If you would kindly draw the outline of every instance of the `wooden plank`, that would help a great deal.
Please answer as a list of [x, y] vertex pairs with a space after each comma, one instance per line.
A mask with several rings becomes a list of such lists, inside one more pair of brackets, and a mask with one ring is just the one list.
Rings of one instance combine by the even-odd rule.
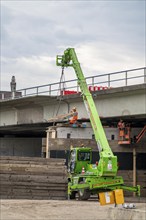
[[41, 182], [45, 183], [44, 182], [50, 183], [54, 182], [52, 183], [67, 183], [67, 177], [59, 176], [53, 176], [53, 177], [48, 175], [44, 176], [40, 175], [39, 176], [35, 175], [30, 175], [26, 174], [26, 175], [4, 174], [0, 174], [1, 183], [3, 181], [12, 181], [10, 182], [17, 181], [28, 181], [41, 183]]
[[38, 165], [36, 164], [41, 165], [48, 165], [52, 166], [50, 165], [56, 166], [60, 166], [60, 165], [64, 166], [65, 162], [63, 161], [31, 161], [25, 160], [27, 161], [21, 160], [18, 161], [14, 160], [2, 160], [4, 159], [0, 160], [0, 164], [32, 164], [36, 165], [34, 164]]
[[1, 197], [0, 195], [0, 199], [20, 199], [35, 200], [65, 200], [68, 198], [65, 196], [60, 197], [62, 196], [53, 196], [55, 197], [51, 196], [34, 196], [28, 195], [30, 196], [22, 195], [12, 196], [6, 195], [2, 195]]
[[19, 188], [28, 187], [33, 188], [33, 187], [37, 188], [35, 187], [42, 188], [40, 187], [46, 188], [50, 186], [50, 187], [54, 187], [52, 186], [57, 187], [57, 186], [59, 187], [63, 187], [61, 186], [66, 187], [67, 185], [67, 183], [43, 183], [27, 182], [17, 182], [19, 183], [13, 182], [8, 182], [2, 181], [1, 186], [0, 190], [1, 189], [3, 188], [1, 187], [5, 188], [3, 187], [8, 187], [8, 186], [10, 187], [17, 188], [21, 187]]
[[10, 194], [12, 192], [16, 191], [16, 190], [21, 192], [19, 193], [23, 192], [22, 193], [26, 191], [26, 190], [30, 192], [33, 190], [39, 191], [42, 190], [45, 192], [50, 191], [50, 190], [53, 191], [54, 191], [54, 190], [58, 192], [58, 193], [62, 191], [67, 191], [67, 187], [62, 187], [58, 188], [57, 186], [55, 187], [36, 187], [38, 188], [33, 187], [29, 188], [30, 187], [20, 188], [13, 188], [9, 187], [11, 188], [6, 187], [1, 190], [0, 193], [1, 194]]
[[65, 165], [44, 165], [36, 164], [38, 165], [30, 164], [20, 164], [14, 163], [16, 164], [2, 164], [0, 165], [0, 169], [4, 169], [2, 170], [10, 168], [11, 169], [18, 169], [16, 168], [20, 169], [18, 168], [24, 169], [22, 168], [27, 169], [36, 169], [36, 170], [40, 169], [44, 169], [49, 171], [50, 170], [57, 170], [59, 169], [60, 171], [65, 170], [67, 170]]
[[34, 157], [27, 157], [13, 156], [0, 156], [0, 161], [1, 159], [4, 160], [2, 159], [7, 160], [24, 161], [36, 161], [41, 162], [39, 161], [46, 162], [65, 162], [66, 160], [65, 159], [57, 158], [48, 158]]
[[30, 158], [30, 161], [29, 159], [25, 159], [20, 157], [21, 158], [16, 159], [14, 158], [10, 159], [12, 158], [3, 158], [1, 159], [0, 157], [0, 163], [25, 163], [23, 164], [27, 163], [25, 164], [29, 163], [32, 164], [30, 163], [35, 164], [39, 164], [43, 163], [41, 164], [57, 163], [63, 163], [64, 165], [65, 161], [56, 159], [51, 158], [53, 159], [49, 161], [49, 159], [41, 158], [41, 161], [39, 157], [38, 160], [35, 160]]
[[23, 190], [15, 189], [16, 190], [7, 191], [7, 193], [3, 192], [0, 193], [0, 197], [4, 195], [11, 196], [16, 196], [14, 197], [21, 196], [35, 196], [48, 197], [52, 196], [53, 197], [62, 197], [67, 196], [67, 190], [59, 190], [61, 191], [57, 190], [33, 190], [33, 189], [31, 190], [27, 189]]
[[0, 167], [27, 167], [25, 168], [30, 167], [43, 167], [56, 169], [55, 168], [57, 169], [58, 167], [63, 168], [67, 167], [64, 165], [66, 164], [58, 164], [56, 163], [52, 164], [54, 163], [46, 164], [38, 164], [40, 163], [36, 164], [32, 164], [28, 163], [26, 164], [20, 163], [14, 162], [16, 163], [2, 163], [1, 162]]
[[6, 181], [8, 182], [2, 181], [1, 182], [1, 189], [3, 185], [4, 186], [6, 185], [15, 186], [28, 186], [26, 187], [31, 186], [40, 186], [38, 187], [45, 186], [46, 187], [55, 185], [56, 184], [57, 185], [58, 184], [59, 187], [61, 183], [49, 183], [50, 182], [46, 183], [48, 182], [43, 183], [33, 182], [23, 182], [25, 181], [21, 182], [20, 181], [18, 182], [14, 182]]
[[59, 174], [57, 173], [62, 174], [68, 173], [67, 172], [67, 170], [63, 168], [53, 169], [54, 168], [50, 169], [47, 167], [23, 167], [24, 166], [17, 167], [1, 166], [0, 169], [0, 173], [3, 173], [8, 171], [12, 171], [12, 172], [14, 171], [19, 172], [19, 171], [24, 173], [26, 172], [30, 173], [28, 172], [41, 173], [46, 173], [50, 174], [54, 173]]
[[[45, 190], [41, 189], [37, 190], [39, 189], [30, 189], [32, 190], [26, 189], [12, 189], [14, 190], [9, 190], [7, 191], [7, 195], [29, 195], [34, 196], [32, 195], [37, 196], [37, 195], [41, 196], [39, 195], [44, 196], [63, 196], [67, 195], [67, 189], [58, 190], [56, 189], [50, 189], [46, 190], [45, 188]], [[4, 191], [0, 193], [2, 195], [6, 194], [4, 192]]]
[[62, 171], [62, 173], [58, 171], [59, 172], [52, 172], [50, 173], [46, 171], [47, 172], [41, 171], [43, 172], [39, 171], [29, 171], [25, 172], [20, 170], [12, 170], [2, 171], [1, 169], [0, 174], [7, 174], [12, 175], [10, 174], [14, 175], [12, 174], [18, 175], [16, 174], [21, 175], [25, 175], [27, 173], [29, 175], [33, 175], [37, 176], [42, 175], [46, 175], [47, 177], [47, 175], [51, 177], [60, 176], [65, 178], [67, 175], [64, 171], [64, 174]]
[[47, 175], [48, 174], [50, 176], [61, 176], [66, 177], [66, 172], [62, 173], [58, 172], [60, 171], [52, 173], [48, 173], [47, 171], [35, 171], [37, 170], [33, 171], [29, 171], [25, 172], [20, 170], [4, 170], [6, 171], [0, 170], [1, 175], [2, 174], [6, 174], [4, 173], [9, 174], [17, 174], [22, 175], [26, 173], [29, 175], [37, 175], [35, 176], [43, 175]]
[[67, 185], [67, 183], [43, 183], [45, 184], [41, 183], [42, 184], [35, 183], [33, 182], [32, 184], [28, 182], [22, 183], [24, 182], [20, 182], [20, 185], [19, 183], [15, 184], [15, 182], [3, 182], [2, 181], [0, 190], [3, 188], [9, 188], [7, 187], [14, 188], [27, 188], [29, 187], [30, 189], [35, 188], [39, 188], [37, 189], [41, 188], [56, 187], [66, 187]]
[[45, 190], [49, 190], [49, 189], [53, 190], [57, 190], [62, 191], [60, 190], [65, 190], [67, 189], [67, 185], [53, 184], [54, 185], [47, 184], [49, 185], [37, 185], [33, 184], [31, 185], [27, 184], [29, 185], [26, 184], [14, 185], [9, 184], [5, 185], [7, 184], [3, 185], [5, 184], [1, 185], [0, 193], [1, 192], [2, 192], [7, 189], [7, 191], [15, 189], [22, 189], [20, 190], [26, 189], [33, 190], [31, 189], [42, 190], [40, 189]]

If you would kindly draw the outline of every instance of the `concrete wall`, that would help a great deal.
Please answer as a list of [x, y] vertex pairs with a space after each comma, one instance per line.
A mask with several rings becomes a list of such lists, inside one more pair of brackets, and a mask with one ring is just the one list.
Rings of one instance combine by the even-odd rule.
[[[87, 123], [87, 127], [85, 128], [79, 128], [63, 127], [59, 127], [56, 129], [57, 133], [57, 138], [67, 138], [67, 135], [70, 134], [70, 138], [77, 139], [93, 139], [93, 131], [91, 127], [90, 123]], [[107, 127], [108, 128], [104, 128], [105, 133], [108, 140], [118, 140], [118, 138], [119, 132], [117, 128], [113, 128]], [[141, 128], [132, 128], [131, 135], [131, 137], [135, 137], [134, 136], [139, 134], [139, 132], [143, 129]], [[146, 134], [142, 139], [146, 141]]]
[[[98, 151], [98, 149], [97, 144], [95, 140], [87, 139], [72, 139], [60, 138], [56, 138], [54, 139], [49, 139], [49, 149], [52, 150], [70, 150], [70, 147], [71, 145], [75, 147], [84, 145], [84, 147], [91, 147], [93, 151]], [[136, 147], [136, 152], [139, 153], [146, 153], [145, 142], [146, 141], [142, 141], [138, 144], [124, 145], [118, 145], [118, 141], [116, 140], [111, 140], [113, 141], [108, 141], [111, 148], [113, 152], [127, 153], [132, 153], [133, 151], [133, 147]], [[46, 140], [44, 137], [42, 140], [42, 145], [45, 149], [46, 144]]]
[[62, 102], [60, 106], [59, 107], [58, 102], [55, 103], [50, 105], [51, 104], [47, 104], [45, 103], [43, 107], [43, 118], [47, 120], [48, 119], [55, 117], [58, 111], [58, 115], [67, 114], [68, 112], [68, 105], [67, 105], [63, 103]]
[[[145, 109], [146, 103], [146, 98], [145, 94], [135, 94], [133, 95], [126, 95], [115, 97], [108, 96], [104, 98], [103, 96], [100, 100], [99, 97], [95, 97], [94, 101], [98, 112], [99, 116], [104, 117], [115, 117], [115, 116], [119, 117], [121, 116], [146, 114], [146, 107]], [[68, 113], [68, 109], [72, 109], [72, 107], [76, 106], [78, 111], [78, 114], [79, 118], [89, 118], [89, 116], [82, 100], [79, 102], [75, 100], [67, 105], [66, 103], [62, 103], [58, 111], [58, 104], [53, 105], [44, 105], [44, 119], [48, 119], [56, 116], [56, 114], [57, 110], [59, 115]]]
[[0, 110], [0, 126], [4, 126], [13, 124], [17, 124], [17, 110], [14, 108], [10, 108], [12, 109]]
[[[58, 127], [57, 130], [57, 135], [55, 139], [51, 139], [50, 143], [49, 141], [51, 151], [52, 150], [60, 150], [69, 149], [71, 145], [76, 146], [80, 146], [85, 143], [85, 146], [90, 146], [94, 149], [92, 150], [97, 150], [97, 145], [94, 139], [93, 138], [93, 132], [91, 127], [83, 128]], [[0, 138], [0, 155], [6, 155], [33, 156], [41, 156], [42, 146], [45, 147], [46, 143], [46, 138], [23, 138], [7, 137], [5, 138]], [[104, 128], [108, 140], [111, 147], [114, 152], [132, 152], [132, 147], [129, 147], [129, 145], [126, 145], [122, 147], [118, 145], [118, 129], [116, 128]], [[146, 152], [145, 144], [144, 144], [146, 140], [146, 136], [144, 136], [141, 140], [141, 141], [137, 146], [137, 151], [140, 152]], [[132, 135], [137, 135], [141, 130], [140, 128], [136, 128], [132, 130]], [[68, 134], [70, 134], [70, 138], [67, 138]], [[114, 135], [114, 140], [113, 138]]]
[[146, 114], [146, 95], [144, 94], [129, 94], [127, 95], [123, 93], [123, 96], [114, 97], [107, 97], [103, 99], [99, 100], [95, 100], [95, 104], [97, 108], [99, 115], [104, 117], [113, 116], [118, 116], [133, 115]]
[[21, 156], [36, 157], [40, 157], [41, 155], [42, 139], [40, 138], [0, 138], [0, 155], [7, 156], [7, 155], [12, 156]]
[[43, 107], [41, 106], [28, 106], [17, 110], [17, 118], [18, 124], [29, 123], [38, 122], [43, 121]]
[[4, 111], [4, 108], [0, 110], [0, 126], [12, 125], [19, 124], [33, 123], [42, 122], [43, 120], [43, 107], [38, 105], [32, 105], [27, 104], [27, 106], [19, 107], [6, 108]]

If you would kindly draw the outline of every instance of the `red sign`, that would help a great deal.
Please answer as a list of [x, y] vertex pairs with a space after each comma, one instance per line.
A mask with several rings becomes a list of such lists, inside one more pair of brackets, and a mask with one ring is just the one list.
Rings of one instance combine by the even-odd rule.
[[89, 86], [89, 91], [93, 92], [91, 91], [97, 91], [110, 89], [113, 87], [101, 86]]
[[67, 90], [65, 90], [61, 92], [63, 96], [64, 95], [68, 95], [80, 93], [76, 91]]
[[[97, 91], [110, 89], [113, 87], [101, 86], [89, 86], [89, 88], [88, 88], [90, 92], [95, 91]], [[61, 90], [61, 95], [69, 95], [81, 93], [76, 91], [70, 90], [63, 90], [62, 92]]]

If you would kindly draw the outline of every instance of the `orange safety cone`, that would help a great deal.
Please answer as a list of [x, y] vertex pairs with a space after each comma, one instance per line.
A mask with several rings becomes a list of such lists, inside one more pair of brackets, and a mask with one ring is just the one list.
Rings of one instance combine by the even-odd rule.
[[84, 174], [85, 173], [85, 169], [86, 168], [82, 167], [82, 171], [81, 174]]

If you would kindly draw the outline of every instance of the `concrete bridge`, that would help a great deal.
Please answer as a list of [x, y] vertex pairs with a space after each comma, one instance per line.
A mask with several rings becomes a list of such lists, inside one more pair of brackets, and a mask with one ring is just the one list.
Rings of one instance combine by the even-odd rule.
[[[6, 135], [13, 134], [17, 135], [17, 132], [25, 134], [27, 133], [27, 131], [34, 133], [36, 131], [40, 132], [50, 125], [47, 120], [56, 116], [56, 115], [64, 114], [68, 113], [73, 106], [77, 107], [79, 115], [79, 119], [88, 119], [89, 117], [87, 113], [80, 93], [72, 94], [61, 96], [51, 96], [39, 95], [24, 97], [18, 99], [4, 100], [0, 103], [1, 106], [0, 111], [0, 132], [1, 136]], [[123, 87], [114, 88], [105, 90], [95, 91], [92, 92], [93, 97], [99, 114], [104, 124], [106, 125], [110, 124], [115, 125], [121, 117], [131, 123], [135, 127], [143, 127], [145, 119], [146, 113], [146, 83], [142, 84]]]

